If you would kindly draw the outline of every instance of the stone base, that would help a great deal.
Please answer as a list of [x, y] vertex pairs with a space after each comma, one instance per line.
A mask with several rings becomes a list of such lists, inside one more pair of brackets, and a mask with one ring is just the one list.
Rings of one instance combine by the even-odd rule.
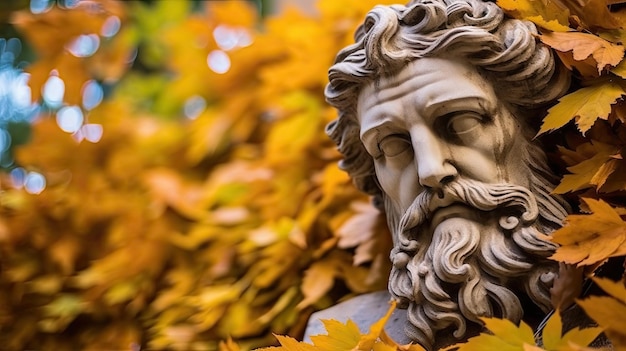
[[[367, 333], [371, 325], [382, 318], [386, 313], [390, 307], [389, 302], [391, 298], [390, 294], [386, 291], [382, 291], [362, 295], [355, 297], [324, 310], [314, 313], [309, 320], [305, 333], [304, 340], [310, 342], [310, 335], [328, 334], [321, 320], [334, 319], [344, 323], [349, 319], [356, 323], [359, 327], [361, 333]], [[404, 329], [407, 319], [406, 314], [406, 310], [400, 309], [396, 309], [388, 321], [385, 326], [385, 332], [395, 341], [400, 344], [407, 344], [412, 341], [405, 334]]]

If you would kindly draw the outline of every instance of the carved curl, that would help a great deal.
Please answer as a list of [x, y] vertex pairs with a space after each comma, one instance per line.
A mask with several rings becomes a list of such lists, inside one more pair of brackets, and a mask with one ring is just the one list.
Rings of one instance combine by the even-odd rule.
[[408, 62], [424, 57], [438, 56], [464, 59], [475, 66], [493, 83], [496, 92], [502, 91], [506, 92], [501, 99], [512, 105], [527, 109], [536, 107], [553, 101], [565, 93], [569, 85], [569, 76], [565, 70], [557, 66], [550, 49], [535, 40], [537, 29], [531, 22], [504, 18], [502, 10], [493, 3], [476, 0], [424, 0], [411, 2], [407, 5], [378, 6], [371, 10], [355, 35], [356, 43], [345, 48], [337, 55], [335, 63], [329, 70], [329, 81], [325, 93], [328, 102], [339, 110], [339, 118], [327, 125], [327, 133], [337, 144], [344, 157], [339, 166], [350, 174], [358, 188], [367, 193], [376, 196], [377, 204], [381, 206], [381, 191], [376, 182], [372, 158], [367, 153], [359, 138], [360, 129], [356, 113], [359, 92], [364, 86], [380, 77], [388, 76], [402, 69]]

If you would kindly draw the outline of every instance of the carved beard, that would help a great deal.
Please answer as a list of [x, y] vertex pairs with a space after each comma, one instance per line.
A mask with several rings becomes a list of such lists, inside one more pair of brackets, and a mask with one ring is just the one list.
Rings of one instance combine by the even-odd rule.
[[[550, 288], [558, 267], [556, 263], [547, 259], [555, 250], [555, 245], [543, 239], [540, 228], [550, 227], [545, 219], [562, 219], [566, 214], [564, 207], [554, 206], [554, 199], [542, 199], [542, 212], [547, 208], [553, 212], [540, 217], [535, 196], [527, 188], [509, 184], [486, 184], [464, 179], [460, 179], [446, 185], [441, 193], [425, 192], [419, 195], [399, 221], [391, 216], [388, 223], [398, 223], [394, 236], [394, 248], [391, 253], [392, 267], [389, 285], [390, 292], [408, 311], [407, 336], [428, 348], [432, 348], [438, 331], [452, 329], [454, 338], [459, 339], [466, 337], [468, 321], [479, 322], [479, 317], [495, 316], [509, 319], [517, 323], [523, 318], [523, 309], [518, 295], [525, 294], [540, 308], [545, 311], [550, 309]], [[445, 219], [432, 231], [429, 224], [433, 210], [432, 205], [438, 201], [459, 203], [472, 207], [472, 218], [457, 217]], [[386, 199], [387, 210], [390, 204]]]

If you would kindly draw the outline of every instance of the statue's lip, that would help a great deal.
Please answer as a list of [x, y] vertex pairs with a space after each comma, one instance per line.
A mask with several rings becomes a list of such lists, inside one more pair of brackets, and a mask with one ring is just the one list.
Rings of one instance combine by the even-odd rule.
[[469, 218], [473, 212], [471, 207], [465, 204], [458, 202], [454, 202], [444, 206], [436, 207], [431, 213], [430, 223], [432, 228], [434, 228], [444, 221], [450, 218], [456, 218], [460, 217], [465, 218]]

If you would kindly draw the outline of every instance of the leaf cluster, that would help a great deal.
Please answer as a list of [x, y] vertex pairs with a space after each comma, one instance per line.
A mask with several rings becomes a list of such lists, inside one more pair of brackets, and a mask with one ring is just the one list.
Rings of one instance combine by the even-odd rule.
[[[320, 1], [321, 17], [308, 16], [293, 10], [261, 22], [249, 1], [206, 2], [199, 12], [188, 1], [130, 2], [93, 0], [71, 8], [54, 7], [43, 13], [16, 12], [11, 18], [38, 53], [38, 60], [26, 68], [33, 99], [40, 102], [42, 88], [52, 74], [65, 82], [64, 106], [77, 106], [85, 115], [85, 124], [102, 126], [102, 138], [96, 142], [60, 130], [55, 109], [44, 108], [33, 126], [32, 142], [16, 150], [16, 160], [23, 168], [44, 174], [47, 189], [37, 195], [27, 192], [13, 176], [2, 174], [0, 185], [0, 346], [9, 349], [126, 349], [130, 345], [152, 349], [213, 349], [230, 337], [244, 349], [272, 344], [272, 332], [301, 335], [311, 312], [328, 307], [347, 295], [385, 289], [389, 266], [387, 257], [390, 245], [383, 218], [352, 185], [348, 175], [336, 168], [339, 156], [323, 127], [337, 116], [323, 99], [326, 71], [337, 51], [347, 44], [359, 20], [374, 3], [370, 1]], [[83, 85], [93, 79], [109, 87], [105, 101], [92, 109], [83, 107]], [[98, 35], [101, 47], [90, 57], [76, 57], [68, 48], [79, 35]], [[230, 68], [218, 73], [208, 65], [208, 56], [217, 50], [228, 56]], [[101, 36], [101, 28], [112, 15], [122, 20], [119, 32], [112, 37]], [[231, 46], [215, 35], [219, 28], [239, 44]]]

